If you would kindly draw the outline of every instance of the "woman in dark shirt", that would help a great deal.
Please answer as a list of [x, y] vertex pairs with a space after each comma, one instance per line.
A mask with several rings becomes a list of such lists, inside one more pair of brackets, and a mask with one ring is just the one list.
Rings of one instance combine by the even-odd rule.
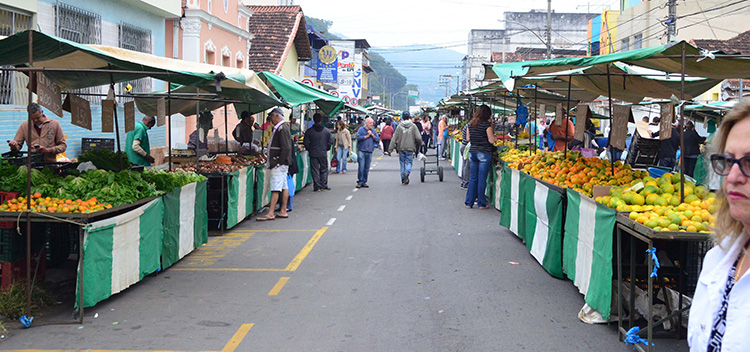
[[700, 153], [700, 144], [704, 143], [705, 139], [699, 135], [695, 130], [694, 123], [691, 121], [686, 121], [684, 140], [685, 149], [684, 152], [685, 157], [684, 159], [685, 163], [684, 170], [686, 175], [693, 176], [698, 156]]
[[487, 178], [489, 172], [491, 168], [492, 154], [492, 148], [496, 140], [490, 119], [491, 115], [491, 109], [486, 105], [481, 105], [474, 114], [472, 119], [469, 123], [469, 128], [468, 139], [471, 144], [469, 150], [470, 175], [469, 180], [465, 203], [466, 208], [472, 208], [475, 201], [480, 209], [488, 209], [485, 193]]

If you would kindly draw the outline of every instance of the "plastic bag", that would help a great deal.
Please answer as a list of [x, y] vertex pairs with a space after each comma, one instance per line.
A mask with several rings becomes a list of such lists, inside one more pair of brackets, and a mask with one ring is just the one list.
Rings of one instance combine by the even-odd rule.
[[296, 187], [294, 177], [293, 179], [292, 175], [287, 175], [287, 181], [288, 187], [289, 197], [294, 197], [294, 196], [296, 192]]
[[354, 163], [358, 163], [357, 162], [358, 159], [357, 154], [351, 153], [349, 155], [348, 162]]
[[416, 157], [417, 160], [422, 161], [426, 159], [425, 155], [423, 153], [419, 152]]

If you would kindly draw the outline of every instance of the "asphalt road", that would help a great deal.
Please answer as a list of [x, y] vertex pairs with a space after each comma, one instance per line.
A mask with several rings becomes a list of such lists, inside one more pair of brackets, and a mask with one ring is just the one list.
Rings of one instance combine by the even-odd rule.
[[[1, 350], [54, 351], [276, 351], [628, 351], [633, 350], [617, 339], [615, 325], [586, 325], [576, 317], [585, 301], [570, 281], [550, 277], [515, 236], [499, 225], [499, 211], [493, 210], [464, 209], [460, 181], [446, 161], [444, 183], [429, 175], [424, 183], [419, 183], [417, 163], [410, 186], [400, 185], [397, 156], [387, 157], [376, 151], [368, 189], [355, 189], [357, 164], [350, 164], [348, 175], [330, 175], [330, 191], [312, 193], [310, 185], [298, 193], [289, 218], [257, 223], [252, 217], [200, 248], [168, 270], [152, 276], [85, 311], [85, 323], [43, 325], [44, 321], [71, 320], [69, 312], [43, 315], [30, 329], [13, 329], [0, 344]], [[688, 351], [685, 340], [657, 340], [657, 351]]]

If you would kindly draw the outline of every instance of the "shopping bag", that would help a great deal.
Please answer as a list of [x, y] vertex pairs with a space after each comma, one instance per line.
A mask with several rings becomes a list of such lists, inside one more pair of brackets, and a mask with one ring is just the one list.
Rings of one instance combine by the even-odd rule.
[[288, 187], [289, 197], [294, 197], [294, 196], [296, 192], [295, 185], [295, 181], [292, 175], [287, 175], [287, 179]]
[[336, 157], [335, 157], [331, 159], [331, 167], [335, 168], [336, 167], [338, 166], [338, 161]]
[[417, 160], [422, 161], [426, 159], [425, 155], [423, 153], [419, 152], [416, 157]]
[[353, 153], [352, 152], [349, 156], [349, 157], [348, 161], [352, 163], [357, 163], [357, 159], [358, 159], [357, 155]]

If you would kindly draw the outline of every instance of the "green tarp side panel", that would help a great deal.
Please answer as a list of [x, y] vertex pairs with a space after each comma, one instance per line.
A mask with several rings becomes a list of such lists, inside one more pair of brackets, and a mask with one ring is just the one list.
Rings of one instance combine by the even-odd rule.
[[252, 206], [253, 201], [255, 169], [252, 167], [246, 167], [231, 173], [226, 177], [229, 177], [227, 194], [228, 198], [227, 203], [227, 229], [234, 227], [254, 211]]
[[195, 216], [194, 223], [194, 250], [206, 243], [208, 238], [207, 231], [208, 222], [207, 205], [207, 186], [208, 180], [204, 180], [197, 183], [195, 191], [195, 197], [194, 212]]
[[181, 215], [180, 198], [181, 188], [176, 189], [163, 195], [164, 209], [164, 215], [162, 225], [164, 229], [164, 233], [162, 245], [162, 269], [168, 268], [180, 259], [179, 255], [180, 231], [180, 219]]
[[239, 175], [240, 171], [230, 172], [227, 176], [227, 219], [226, 228], [228, 229], [233, 227], [241, 221], [238, 213], [239, 195]]
[[526, 241], [525, 234], [525, 216], [523, 215], [525, 211], [525, 190], [523, 186], [524, 182], [523, 174], [513, 168], [504, 167], [502, 172], [501, 181], [501, 201], [502, 199], [500, 225], [504, 226], [523, 240]]
[[526, 230], [525, 235], [527, 247], [532, 255], [544, 268], [551, 275], [558, 278], [563, 278], [562, 266], [563, 206], [564, 199], [562, 194], [530, 176], [524, 175], [524, 183], [526, 200], [525, 204]]
[[259, 165], [255, 167], [256, 186], [255, 193], [257, 209], [255, 210], [261, 210], [265, 206], [269, 205], [270, 201], [270, 191], [269, 187], [270, 179], [270, 170], [264, 165]]
[[497, 210], [501, 210], [502, 200], [502, 167], [495, 169], [496, 179], [493, 186], [495, 188], [494, 201], [494, 205]]
[[571, 190], [567, 190], [567, 202], [563, 258], [563, 262], [565, 273], [584, 296], [586, 303], [601, 314], [604, 319], [609, 319], [612, 299], [613, 255], [613, 244], [614, 230], [616, 223], [616, 211], [597, 203], [591, 199]]
[[127, 213], [90, 224], [84, 235], [83, 276], [79, 270], [77, 292], [83, 284], [84, 307], [89, 307], [123, 290], [159, 269], [162, 250], [164, 205], [162, 196]]

